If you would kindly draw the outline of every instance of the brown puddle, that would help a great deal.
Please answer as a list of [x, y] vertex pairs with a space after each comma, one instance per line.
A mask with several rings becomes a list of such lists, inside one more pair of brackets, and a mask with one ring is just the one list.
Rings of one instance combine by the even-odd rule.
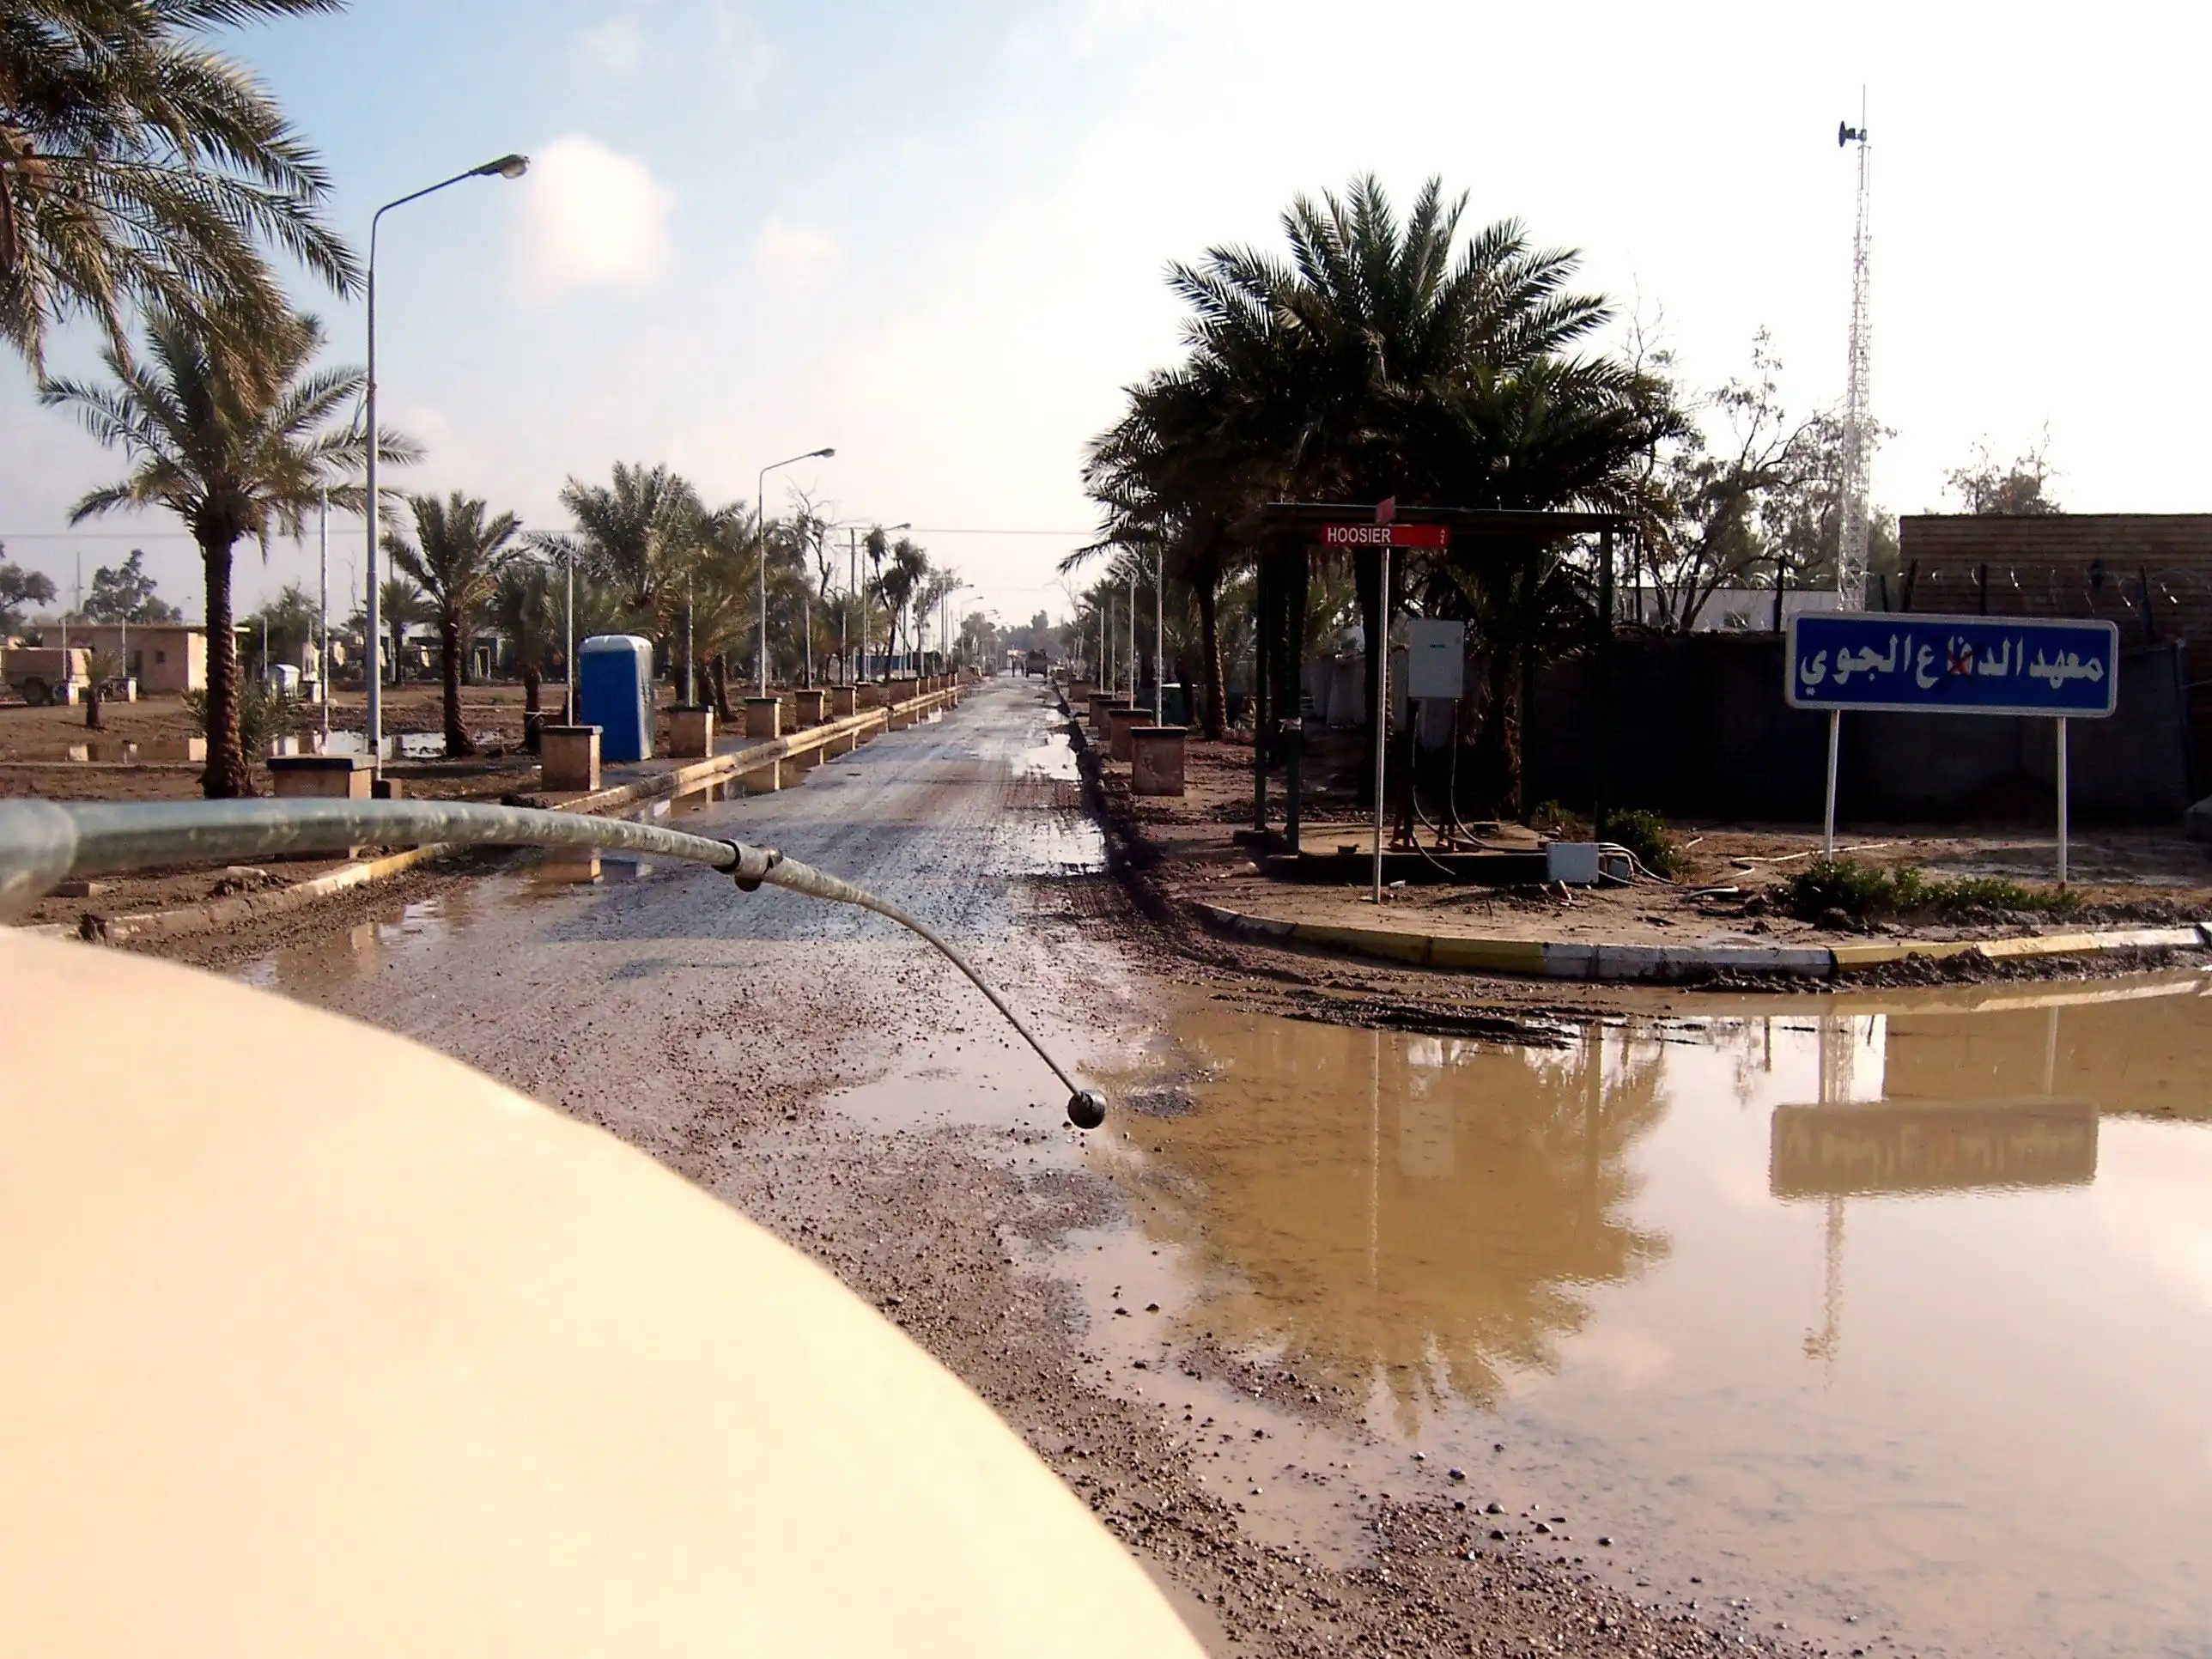
[[1387, 1454], [1360, 1479], [1571, 1519], [1533, 1546], [1600, 1567], [1649, 1598], [1752, 1601], [1754, 1629], [1778, 1624], [1849, 1650], [2011, 1654], [2205, 1652], [2212, 1594], [2198, 1559], [2212, 1528], [2212, 1430], [2199, 1401], [2212, 1366], [2212, 998], [2194, 977], [2106, 987], [1721, 1005], [1699, 1021], [1610, 1021], [1569, 1050], [1532, 1050], [1281, 1020], [1202, 1006], [1170, 1028], [1185, 1075], [1161, 1096], [1166, 1115], [1123, 1115], [1135, 1157], [1121, 1162], [1141, 1230], [1071, 1269], [1152, 1279], [1168, 1312], [1143, 1338], [1212, 1334], [1365, 1405]]

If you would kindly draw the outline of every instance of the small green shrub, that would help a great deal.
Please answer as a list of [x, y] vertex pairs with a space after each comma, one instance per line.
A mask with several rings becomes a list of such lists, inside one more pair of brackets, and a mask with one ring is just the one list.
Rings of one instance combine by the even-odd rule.
[[1569, 811], [1555, 800], [1547, 800], [1538, 804], [1526, 814], [1525, 820], [1528, 826], [1541, 834], [1564, 839], [1587, 839], [1587, 823]]
[[[238, 689], [238, 706], [240, 748], [249, 763], [266, 757], [275, 740], [289, 733], [295, 708], [276, 685], [240, 675]], [[195, 731], [204, 736], [208, 734], [207, 695], [203, 691], [186, 692], [184, 701], [192, 717]]]
[[1777, 885], [1774, 902], [1787, 914], [1814, 921], [1833, 910], [1860, 924], [1895, 919], [1949, 918], [1978, 909], [2002, 912], [2059, 912], [2078, 902], [2073, 895], [1989, 877], [1932, 878], [1915, 866], [1880, 866], [1846, 857], [1815, 859]]
[[1609, 813], [1599, 839], [1612, 842], [1626, 848], [1652, 874], [1670, 878], [1680, 873], [1686, 862], [1680, 847], [1658, 812], [1643, 809], [1617, 809]]

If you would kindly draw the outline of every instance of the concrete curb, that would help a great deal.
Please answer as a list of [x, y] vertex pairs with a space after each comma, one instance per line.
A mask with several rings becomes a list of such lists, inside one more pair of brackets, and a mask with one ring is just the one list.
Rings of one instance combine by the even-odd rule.
[[1510, 973], [1539, 977], [1586, 981], [1676, 981], [1718, 973], [1829, 979], [1858, 969], [1916, 957], [1947, 957], [1978, 951], [1994, 959], [2029, 959], [2148, 949], [2212, 948], [2212, 923], [1965, 941], [1894, 941], [1832, 946], [1658, 945], [1472, 938], [1279, 921], [1193, 902], [1190, 908], [1213, 931], [1262, 943], [1297, 945], [1435, 969]]
[[[434, 843], [356, 862], [272, 891], [111, 918], [75, 930], [58, 923], [37, 930], [63, 937], [95, 937], [106, 943], [180, 937], [304, 908], [325, 897], [403, 873], [453, 850], [445, 843]], [[559, 801], [539, 796], [516, 796], [515, 803], [556, 811], [598, 814], [646, 802], [665, 800], [748, 772], [846, 735], [858, 735], [871, 726], [887, 727], [891, 709], [879, 708], [722, 756], [714, 757], [638, 782]], [[957, 705], [957, 688], [948, 688], [895, 705], [898, 711], [919, 714]]]
[[847, 736], [860, 737], [888, 729], [892, 713], [921, 714], [957, 704], [957, 692], [950, 688], [889, 707], [872, 708], [749, 747], [702, 759], [647, 779], [562, 799], [538, 793], [511, 796], [512, 804], [550, 810], [601, 813], [654, 799], [669, 799], [760, 769], [776, 762], [803, 754]]
[[436, 843], [395, 853], [379, 859], [353, 862], [318, 876], [267, 893], [239, 896], [163, 910], [115, 917], [94, 924], [97, 937], [111, 945], [141, 939], [174, 938], [245, 921], [287, 913], [327, 896], [404, 872], [448, 851], [447, 844]]

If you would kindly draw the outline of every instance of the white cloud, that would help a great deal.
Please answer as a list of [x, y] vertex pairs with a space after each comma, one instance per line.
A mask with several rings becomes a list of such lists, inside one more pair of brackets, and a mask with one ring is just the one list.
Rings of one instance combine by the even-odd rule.
[[781, 292], [793, 293], [809, 289], [842, 258], [842, 246], [831, 234], [817, 227], [772, 219], [765, 225], [755, 246], [755, 262], [767, 283]]
[[714, 9], [714, 57], [724, 70], [738, 105], [749, 107], [781, 62], [781, 55], [750, 11], [739, 6], [724, 4]]
[[668, 261], [668, 222], [674, 194], [642, 161], [622, 154], [586, 135], [572, 134], [555, 139], [536, 151], [523, 189], [515, 257], [520, 286], [532, 297], [549, 300], [586, 287], [636, 285], [658, 276]]
[[617, 15], [579, 33], [574, 42], [574, 54], [582, 64], [626, 80], [635, 76], [642, 66], [646, 57], [646, 43], [635, 19]]

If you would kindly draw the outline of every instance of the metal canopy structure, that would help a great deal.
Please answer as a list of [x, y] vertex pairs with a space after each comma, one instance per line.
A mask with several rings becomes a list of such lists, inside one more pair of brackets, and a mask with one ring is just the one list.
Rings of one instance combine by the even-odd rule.
[[[1267, 773], [1279, 758], [1287, 766], [1285, 833], [1291, 853], [1299, 850], [1303, 625], [1312, 554], [1351, 555], [1383, 568], [1382, 549], [1322, 548], [1322, 537], [1328, 526], [1385, 524], [1442, 527], [1452, 545], [1503, 556], [1518, 556], [1530, 571], [1541, 547], [1573, 538], [1595, 536], [1599, 545], [1599, 639], [1595, 688], [1598, 713], [1592, 781], [1593, 822], [1602, 829], [1609, 805], [1609, 744], [1616, 537], [1636, 533], [1626, 515], [1599, 512], [1443, 507], [1415, 504], [1276, 501], [1255, 508], [1229, 526], [1231, 540], [1259, 549], [1254, 760], [1254, 830], [1267, 831]], [[1533, 703], [1533, 663], [1523, 654], [1521, 702], [1524, 780]], [[1370, 648], [1368, 676], [1370, 730], [1379, 747], [1388, 724], [1375, 708], [1377, 661]], [[1382, 593], [1381, 638], [1387, 647], [1395, 593]]]
[[[1588, 512], [1432, 507], [1400, 503], [1391, 509], [1395, 523], [1443, 526], [1455, 539], [1547, 542], [1582, 535], [1629, 532], [1632, 521], [1624, 515]], [[1229, 532], [1232, 540], [1250, 545], [1284, 539], [1290, 532], [1334, 523], [1375, 524], [1380, 504], [1291, 502], [1268, 502], [1232, 523]]]

